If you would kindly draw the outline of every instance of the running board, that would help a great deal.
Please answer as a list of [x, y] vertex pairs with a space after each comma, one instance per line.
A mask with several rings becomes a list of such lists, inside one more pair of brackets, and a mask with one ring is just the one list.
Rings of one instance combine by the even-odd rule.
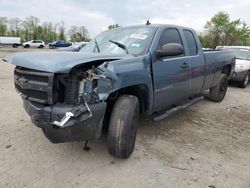
[[191, 99], [190, 99], [181, 105], [175, 107], [159, 115], [152, 118], [154, 122], [157, 122], [169, 117], [170, 116], [190, 106], [197, 102], [198, 102], [204, 99], [204, 97], [202, 96], [198, 97], [195, 98]]

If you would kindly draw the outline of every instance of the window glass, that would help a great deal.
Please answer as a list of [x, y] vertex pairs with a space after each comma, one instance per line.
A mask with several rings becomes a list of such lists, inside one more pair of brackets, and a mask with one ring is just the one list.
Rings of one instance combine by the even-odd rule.
[[184, 30], [184, 34], [187, 41], [188, 49], [189, 50], [189, 54], [192, 56], [196, 55], [198, 51], [197, 48], [196, 42], [194, 36], [192, 32], [188, 30]]
[[163, 33], [160, 39], [159, 45], [160, 47], [160, 49], [163, 45], [171, 43], [177, 43], [181, 45], [182, 45], [182, 43], [180, 35], [177, 29], [173, 28], [169, 28], [171, 29], [166, 29]]
[[148, 50], [155, 32], [155, 28], [146, 26], [140, 26], [138, 27], [134, 27], [122, 28], [110, 30], [103, 32], [96, 37], [80, 50], [80, 52], [90, 52], [106, 54], [112, 54], [119, 55], [126, 54], [126, 50], [121, 48], [117, 45], [110, 41], [114, 41], [124, 45], [126, 48], [129, 54], [131, 54], [135, 56], [139, 55], [146, 54]]

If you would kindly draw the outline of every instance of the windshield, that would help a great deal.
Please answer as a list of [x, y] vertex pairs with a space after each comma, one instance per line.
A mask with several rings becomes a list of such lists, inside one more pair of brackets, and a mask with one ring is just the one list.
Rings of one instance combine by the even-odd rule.
[[250, 51], [249, 49], [237, 48], [228, 48], [225, 50], [229, 50], [234, 52], [237, 59], [250, 60]]
[[[141, 55], [147, 53], [149, 47], [155, 31], [155, 28], [143, 26], [143, 27], [121, 28], [107, 31], [100, 34], [96, 37], [80, 50], [80, 52], [90, 52], [106, 54], [120, 55], [128, 53], [137, 56], [137, 55]], [[120, 45], [114, 43], [116, 42], [125, 46], [121, 47]]]

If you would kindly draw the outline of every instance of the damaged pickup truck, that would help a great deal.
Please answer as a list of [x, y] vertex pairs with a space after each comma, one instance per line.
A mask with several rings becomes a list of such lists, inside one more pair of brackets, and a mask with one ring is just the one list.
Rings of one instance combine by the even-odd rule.
[[152, 115], [154, 121], [159, 121], [180, 110], [185, 108], [198, 101], [202, 100], [202, 91], [209, 90], [209, 98], [213, 101], [218, 102], [222, 101], [226, 93], [228, 80], [234, 71], [235, 58], [232, 52], [226, 51], [211, 51], [203, 52], [198, 36], [192, 29], [184, 27], [171, 25], [143, 25], [114, 29], [101, 33], [77, 53], [63, 52], [42, 52], [20, 53], [3, 59], [15, 65], [14, 78], [15, 88], [22, 97], [25, 110], [31, 117], [32, 122], [42, 129], [47, 138], [54, 143], [73, 141], [86, 141], [99, 138], [104, 125], [108, 125], [108, 147], [109, 153], [117, 157], [128, 158], [133, 151], [136, 139], [137, 121], [140, 114]]

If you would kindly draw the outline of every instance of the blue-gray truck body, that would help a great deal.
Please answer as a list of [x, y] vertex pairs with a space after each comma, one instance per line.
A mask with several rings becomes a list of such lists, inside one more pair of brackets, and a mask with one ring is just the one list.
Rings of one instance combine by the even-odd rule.
[[[108, 110], [112, 110], [112, 104], [119, 94], [129, 94], [136, 95], [140, 102], [140, 112], [146, 114], [151, 114], [175, 106], [191, 97], [199, 95], [204, 91], [214, 87], [220, 83], [221, 74], [227, 74], [229, 79], [232, 75], [234, 70], [235, 58], [231, 52], [223, 51], [203, 51], [198, 37], [194, 31], [189, 28], [171, 25], [147, 25], [143, 26], [135, 26], [129, 28], [150, 28], [152, 32], [147, 48], [142, 53], [137, 55], [122, 53], [118, 55], [97, 53], [46, 52], [20, 53], [3, 59], [15, 65], [15, 86], [17, 90], [23, 98], [25, 108], [35, 125], [43, 129], [46, 136], [53, 142], [59, 142], [96, 139], [100, 136], [103, 122], [108, 114]], [[179, 33], [183, 50], [183, 54], [179, 56], [159, 57], [157, 51], [163, 35], [169, 29], [174, 29]], [[195, 49], [191, 50], [184, 31], [193, 36]], [[76, 112], [78, 116], [71, 116], [65, 120], [65, 114], [72, 111]], [[137, 35], [130, 36], [139, 40], [145, 40], [145, 35]], [[64, 120], [66, 121], [63, 127], [58, 127], [55, 122], [60, 123]], [[133, 47], [139, 47], [138, 43], [132, 43]], [[127, 28], [120, 28], [119, 30], [123, 30]]]

